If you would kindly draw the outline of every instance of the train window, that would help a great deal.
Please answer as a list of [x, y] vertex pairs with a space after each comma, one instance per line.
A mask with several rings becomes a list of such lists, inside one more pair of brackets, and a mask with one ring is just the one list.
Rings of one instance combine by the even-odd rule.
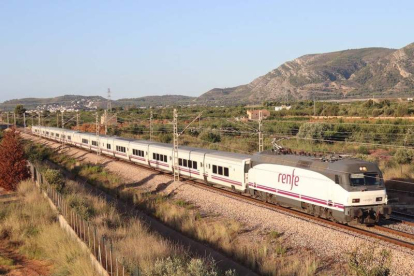
[[351, 186], [374, 185], [381, 185], [382, 183], [381, 177], [376, 173], [359, 173], [357, 174], [350, 174], [350, 182]]
[[138, 154], [136, 149], [133, 149], [132, 151], [134, 156], [135, 154], [137, 157]]
[[86, 139], [82, 139], [82, 143], [87, 144], [88, 144], [88, 140]]
[[120, 152], [124, 152], [125, 153], [126, 152], [126, 148], [121, 146], [116, 146], [116, 151]]
[[153, 153], [153, 160], [156, 160], [156, 155], [157, 154]]
[[56, 133], [56, 137], [59, 137], [59, 134]]
[[183, 164], [182, 160], [183, 162], [182, 158], [179, 158], [178, 162], [179, 160], [178, 164], [179, 162], [179, 166], [182, 166], [182, 162]]
[[190, 160], [188, 160], [188, 167], [191, 168], [192, 168], [192, 161]]
[[185, 159], [183, 159], [183, 166], [186, 167], [187, 167], [187, 160]]
[[197, 162], [195, 161], [193, 161], [193, 169], [197, 169]]
[[67, 140], [71, 140], [71, 136], [67, 136]]
[[93, 146], [97, 146], [97, 141], [93, 141], [91, 142]]
[[229, 174], [229, 169], [225, 167], [224, 168], [224, 176], [227, 176], [228, 178]]
[[107, 144], [106, 146], [108, 150], [109, 149], [110, 151], [111, 147], [111, 144]]
[[213, 165], [213, 173], [216, 174], [217, 174], [217, 166], [215, 165]]
[[219, 175], [223, 175], [223, 167], [219, 166], [218, 169], [218, 173]]

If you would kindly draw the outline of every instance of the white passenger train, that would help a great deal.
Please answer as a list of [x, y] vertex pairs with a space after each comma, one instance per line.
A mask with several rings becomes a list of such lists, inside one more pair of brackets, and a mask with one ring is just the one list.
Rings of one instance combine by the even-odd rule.
[[[380, 217], [388, 218], [392, 210], [387, 204], [387, 196], [381, 172], [376, 164], [357, 159], [348, 158], [336, 160], [325, 160], [299, 155], [281, 155], [268, 152], [252, 155], [239, 154], [212, 150], [180, 146], [178, 152], [180, 175], [209, 184], [220, 185], [241, 193], [247, 193], [268, 202], [296, 208], [314, 215], [330, 219], [341, 223], [356, 222], [367, 224], [372, 224], [378, 221]], [[100, 150], [103, 154], [169, 172], [173, 172], [173, 148], [171, 144], [106, 136], [97, 136], [93, 134], [51, 127], [33, 126], [32, 133], [36, 135], [66, 143], [92, 151]]]

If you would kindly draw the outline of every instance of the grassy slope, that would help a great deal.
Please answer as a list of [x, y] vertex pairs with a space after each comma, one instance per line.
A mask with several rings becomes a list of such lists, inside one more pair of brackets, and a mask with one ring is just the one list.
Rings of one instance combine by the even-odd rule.
[[3, 205], [0, 211], [0, 241], [5, 247], [7, 252], [13, 251], [12, 257], [6, 257], [0, 258], [0, 269], [5, 273], [14, 270], [18, 270], [25, 275], [32, 275], [30, 271], [39, 271], [48, 275], [62, 275], [91, 276], [95, 275], [88, 256], [79, 247], [60, 227], [56, 219], [56, 215], [51, 209], [47, 202], [39, 193], [31, 181], [22, 182], [17, 193], [21, 196], [21, 201], [13, 204]]

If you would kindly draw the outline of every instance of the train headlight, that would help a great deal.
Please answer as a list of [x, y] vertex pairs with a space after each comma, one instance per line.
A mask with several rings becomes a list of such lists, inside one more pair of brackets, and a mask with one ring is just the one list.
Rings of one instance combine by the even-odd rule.
[[364, 166], [362, 166], [358, 169], [360, 169], [360, 171], [367, 171], [367, 168]]
[[377, 196], [376, 201], [382, 201], [383, 198], [382, 197], [378, 197]]
[[360, 201], [360, 199], [352, 199], [352, 203], [359, 203]]

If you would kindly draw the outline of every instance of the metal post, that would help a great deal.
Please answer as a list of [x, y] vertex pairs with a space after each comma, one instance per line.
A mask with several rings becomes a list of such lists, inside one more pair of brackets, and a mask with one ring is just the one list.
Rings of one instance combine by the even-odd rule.
[[57, 120], [56, 123], [57, 128], [59, 128], [59, 115], [57, 111], [56, 112], [57, 119], [55, 120]]
[[16, 127], [16, 114], [14, 111], [13, 115], [14, 121], [14, 127]]
[[9, 118], [9, 112], [5, 113], [7, 114], [7, 125], [9, 126], [10, 123]]
[[313, 102], [314, 116], [316, 116], [316, 106], [315, 97], [313, 94]]
[[100, 264], [102, 264], [102, 257], [100, 245], [100, 239], [98, 239], [98, 256]]
[[118, 259], [116, 256], [116, 276], [119, 276], [118, 263]]
[[24, 112], [23, 114], [23, 122], [24, 130], [26, 127], [26, 117]]
[[104, 112], [104, 116], [105, 130], [105, 135], [107, 135], [108, 123], [108, 114], [106, 109]]
[[110, 269], [111, 273], [110, 275], [112, 276], [113, 274], [113, 264], [112, 255], [113, 247], [112, 240], [110, 240]]
[[96, 116], [96, 133], [97, 149], [97, 154], [99, 157], [100, 153], [100, 139], [98, 138], [100, 138], [99, 134], [100, 136], [100, 128], [99, 117], [98, 119], [99, 115], [97, 111]]
[[87, 229], [88, 233], [88, 244], [89, 248], [91, 248], [90, 235], [90, 229], [89, 222], [87, 223], [87, 227], [88, 231]]
[[173, 137], [173, 154], [174, 174], [174, 181], [180, 181], [179, 173], [178, 154], [178, 140], [179, 136], [178, 131], [178, 116], [177, 111], [178, 110], [174, 109], [173, 120], [173, 132], [174, 130]]
[[76, 117], [76, 130], [79, 131], [79, 112], [77, 112]]
[[38, 125], [41, 126], [41, 114], [39, 111], [38, 116]]
[[64, 111], [62, 111], [61, 118], [61, 127], [63, 130], [64, 126]]
[[96, 229], [96, 225], [94, 228], [94, 237], [93, 244], [94, 254], [96, 257], [96, 234], [97, 230]]
[[259, 138], [259, 152], [263, 152], [264, 147], [263, 144], [263, 140], [262, 125], [262, 121], [263, 117], [262, 110], [260, 110], [259, 113], [259, 130], [258, 134]]
[[152, 126], [153, 113], [151, 109], [150, 114], [150, 141], [152, 141], [153, 137], [153, 124]]
[[107, 248], [105, 240], [105, 237], [103, 237], [103, 242], [105, 254], [105, 270], [108, 271], [108, 259], [107, 252]]

